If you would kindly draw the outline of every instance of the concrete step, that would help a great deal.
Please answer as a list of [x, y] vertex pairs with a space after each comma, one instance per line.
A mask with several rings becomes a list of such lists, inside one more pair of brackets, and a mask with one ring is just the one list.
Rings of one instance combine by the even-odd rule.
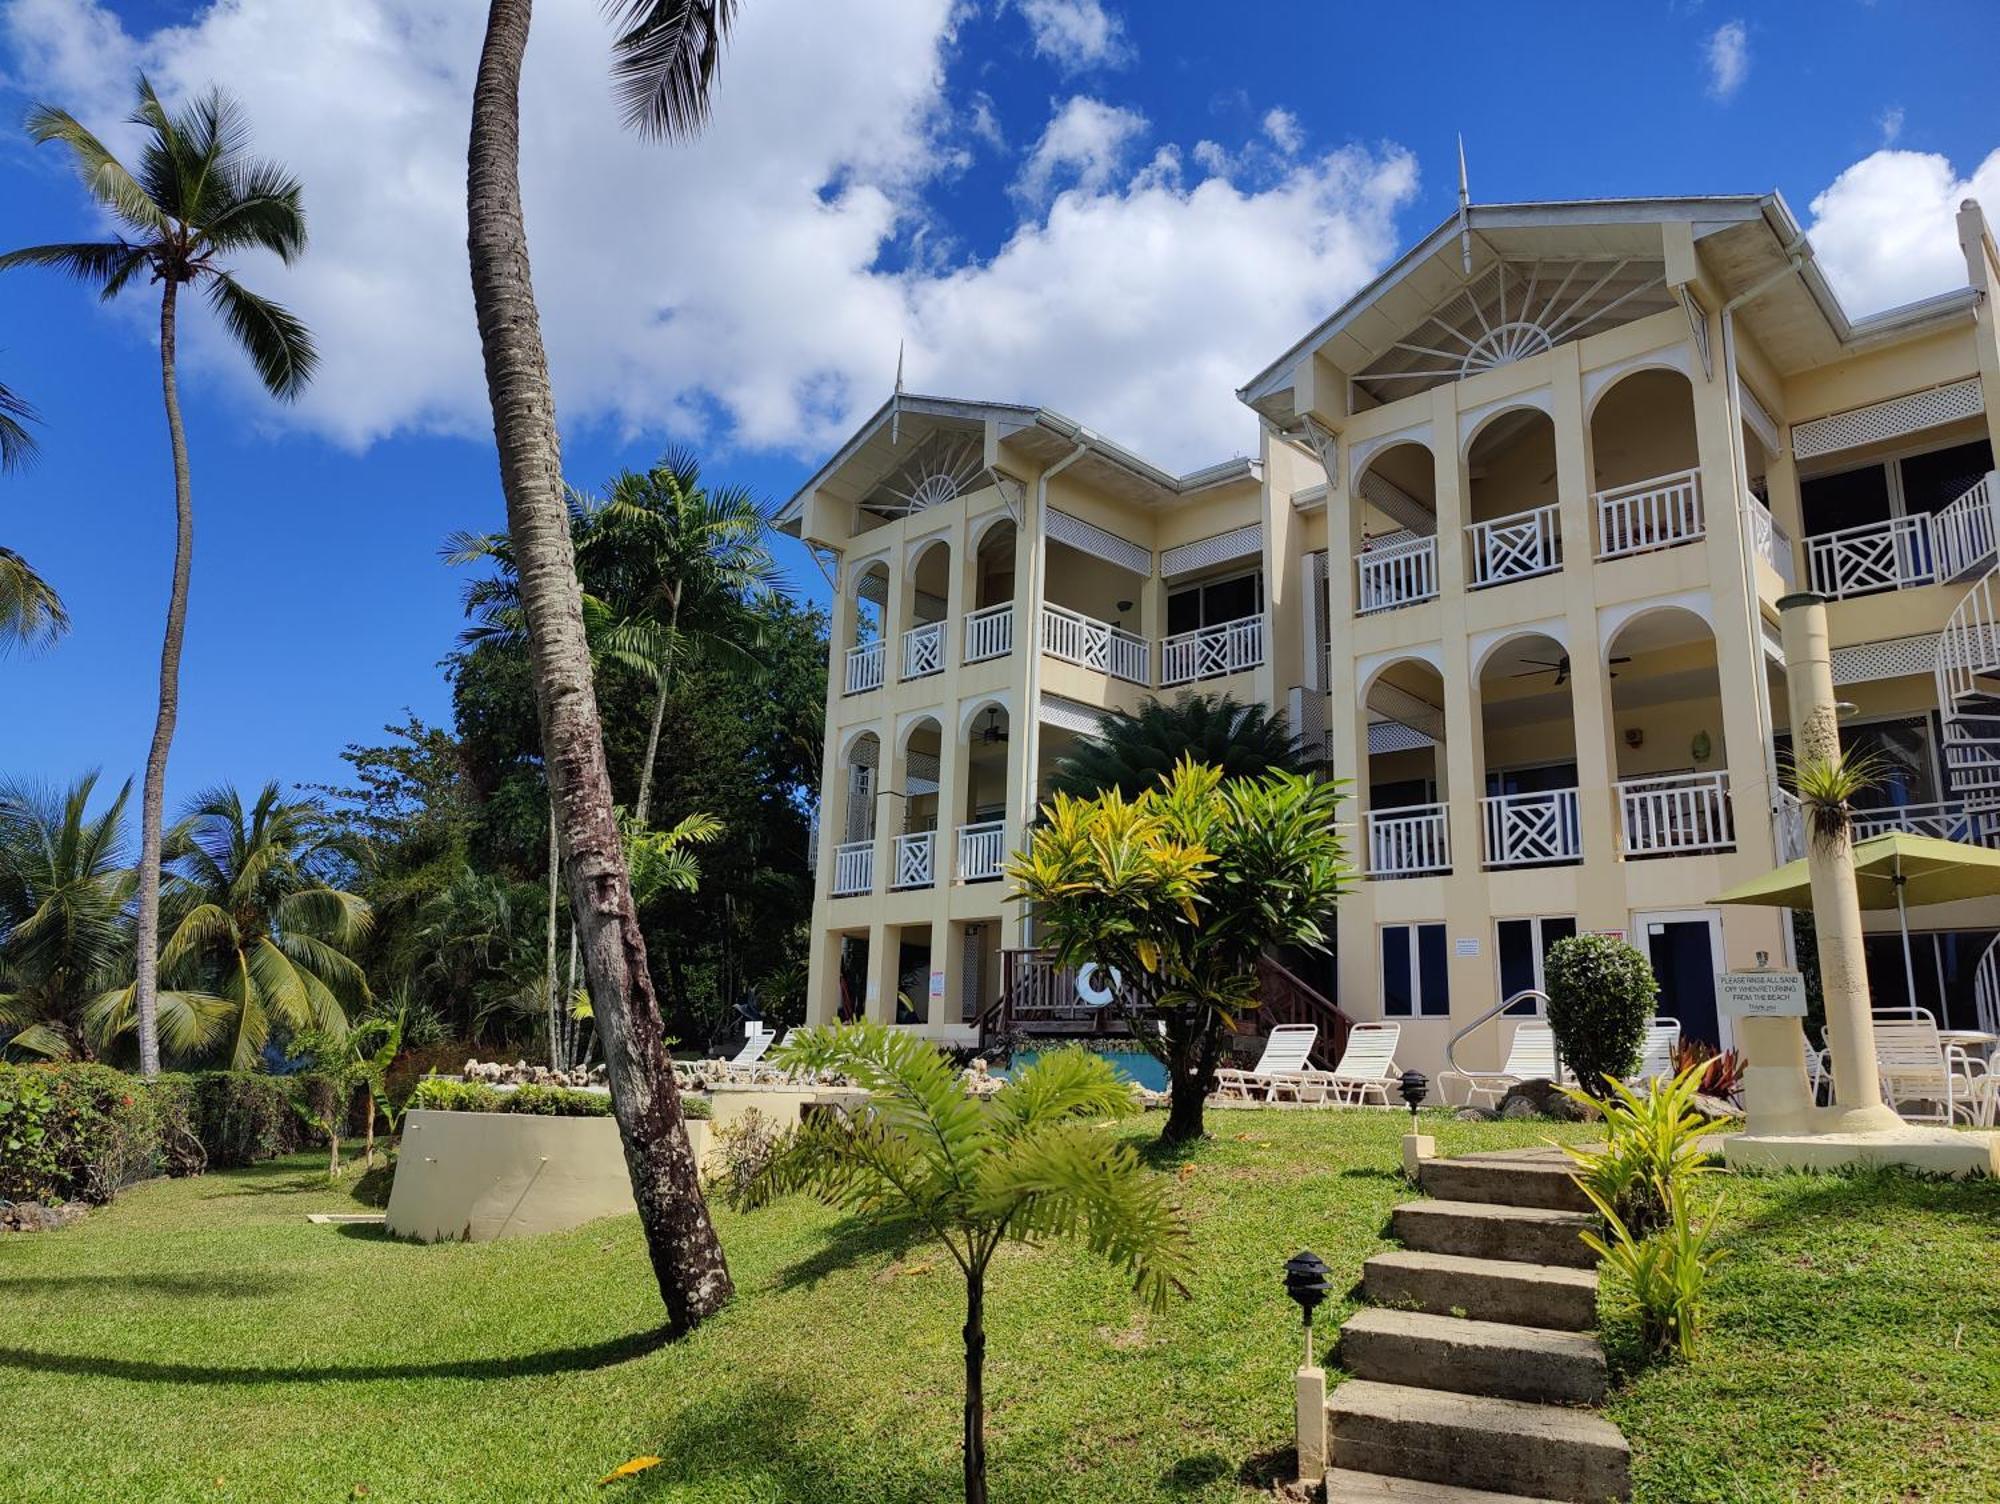
[[1355, 1379], [1335, 1388], [1327, 1403], [1331, 1457], [1338, 1468], [1582, 1504], [1629, 1498], [1629, 1447], [1616, 1426], [1588, 1411]]
[[1339, 1365], [1359, 1379], [1533, 1402], [1594, 1404], [1602, 1401], [1607, 1389], [1607, 1367], [1601, 1345], [1589, 1336], [1510, 1323], [1466, 1319], [1420, 1311], [1367, 1307], [1354, 1313], [1338, 1333]]
[[1483, 1259], [1406, 1249], [1372, 1255], [1363, 1266], [1363, 1289], [1371, 1304], [1412, 1307], [1438, 1314], [1461, 1314], [1476, 1321], [1501, 1322], [1554, 1330], [1581, 1331], [1596, 1327], [1597, 1272], [1557, 1266]]
[[1550, 1160], [1473, 1156], [1424, 1161], [1419, 1176], [1421, 1187], [1430, 1196], [1440, 1200], [1583, 1212], [1593, 1211], [1590, 1201], [1571, 1179], [1566, 1164]]
[[1329, 1471], [1326, 1477], [1325, 1504], [1557, 1504], [1551, 1500], [1458, 1487], [1423, 1480], [1368, 1473], [1336, 1468]]
[[1588, 1213], [1477, 1202], [1433, 1200], [1402, 1203], [1391, 1210], [1390, 1234], [1410, 1249], [1483, 1258], [1587, 1268], [1596, 1267], [1597, 1255], [1578, 1237], [1581, 1230], [1596, 1228], [1599, 1219]]

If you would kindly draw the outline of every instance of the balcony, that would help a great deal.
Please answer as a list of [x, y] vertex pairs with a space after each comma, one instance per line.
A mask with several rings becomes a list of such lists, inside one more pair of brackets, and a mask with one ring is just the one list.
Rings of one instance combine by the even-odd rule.
[[844, 843], [835, 848], [833, 880], [831, 891], [832, 896], [838, 897], [869, 893], [873, 890], [874, 842], [870, 839]]
[[935, 885], [935, 833], [927, 831], [900, 835], [896, 839], [894, 853], [894, 880], [891, 886], [896, 890], [927, 888]]
[[1562, 549], [1558, 506], [1548, 505], [1520, 513], [1469, 525], [1466, 530], [1472, 547], [1471, 589], [1480, 589], [1555, 572], [1562, 567]]
[[1607, 560], [1692, 543], [1706, 536], [1698, 470], [1688, 470], [1594, 493], [1593, 500], [1598, 522], [1598, 560]]
[[1754, 495], [1746, 495], [1753, 550], [1777, 573], [1787, 593], [1796, 590], [1796, 575], [1790, 538], [1774, 518], [1769, 508]]
[[1014, 611], [1011, 603], [1003, 603], [971, 612], [964, 620], [964, 663], [968, 665], [1006, 656], [1012, 652]]
[[879, 689], [884, 681], [885, 656], [883, 642], [875, 641], [849, 650], [846, 659], [845, 694], [852, 695]]
[[1437, 543], [1435, 536], [1421, 536], [1385, 547], [1366, 550], [1356, 558], [1357, 580], [1357, 615], [1367, 615], [1408, 606], [1435, 598], [1438, 594]]
[[[1887, 808], [1854, 811], [1853, 836], [1856, 841], [1891, 832], [1902, 832], [2000, 849], [2000, 803], [1950, 800], [1906, 804]], [[1779, 790], [1778, 844], [1780, 860], [1794, 860], [1806, 854], [1805, 823], [1798, 799], [1787, 790]]]
[[1149, 645], [1145, 639], [1122, 629], [1047, 602], [1041, 607], [1042, 649], [1050, 657], [1142, 686], [1150, 686]]
[[1734, 849], [1733, 816], [1725, 771], [1700, 773], [1628, 779], [1614, 785], [1619, 801], [1624, 855], [1630, 857], [1673, 856]]
[[1263, 665], [1266, 633], [1264, 618], [1259, 614], [1167, 637], [1161, 642], [1161, 687], [1165, 688], [1201, 680], [1226, 676]]
[[945, 624], [941, 621], [921, 625], [904, 632], [902, 642], [903, 650], [901, 678], [906, 681], [923, 678], [942, 672], [944, 665], [944, 644]]
[[1938, 579], [1931, 517], [1927, 514], [1890, 518], [1807, 538], [1810, 589], [1835, 600], [1933, 583]]
[[1583, 855], [1578, 814], [1578, 796], [1575, 788], [1489, 796], [1481, 800], [1485, 847], [1485, 866], [1489, 869], [1563, 864], [1580, 861]]
[[1451, 869], [1447, 806], [1441, 803], [1369, 811], [1367, 818], [1369, 856], [1368, 873], [1372, 878], [1389, 879], [1446, 873]]
[[989, 821], [958, 826], [958, 846], [957, 871], [959, 881], [968, 883], [998, 880], [1003, 876], [1006, 855], [1004, 821]]

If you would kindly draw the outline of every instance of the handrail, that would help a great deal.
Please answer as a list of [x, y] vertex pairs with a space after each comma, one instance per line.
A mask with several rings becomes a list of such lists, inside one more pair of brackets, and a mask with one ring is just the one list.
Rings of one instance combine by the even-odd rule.
[[[1452, 1071], [1461, 1075], [1467, 1074], [1456, 1058], [1455, 1050], [1461, 1041], [1486, 1023], [1500, 1016], [1520, 1002], [1529, 998], [1540, 998], [1545, 1006], [1550, 1000], [1546, 993], [1538, 989], [1525, 989], [1499, 1003], [1460, 1030], [1449, 1039], [1447, 1046], [1447, 1064]], [[1562, 1068], [1558, 1057], [1558, 1072]]]

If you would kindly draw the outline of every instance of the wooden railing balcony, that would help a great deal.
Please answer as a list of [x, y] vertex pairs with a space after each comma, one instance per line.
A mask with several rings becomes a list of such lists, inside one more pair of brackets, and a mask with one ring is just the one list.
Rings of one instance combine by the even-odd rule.
[[1354, 559], [1357, 572], [1357, 614], [1366, 615], [1408, 606], [1435, 598], [1439, 594], [1436, 536], [1422, 536], [1384, 547], [1366, 550]]
[[1598, 524], [1598, 559], [1606, 560], [1695, 542], [1706, 535], [1699, 472], [1691, 469], [1597, 492], [1592, 496]]
[[1145, 639], [1116, 626], [1046, 602], [1041, 606], [1042, 651], [1051, 657], [1143, 686], [1150, 686], [1149, 645]]
[[1562, 568], [1562, 545], [1558, 505], [1552, 504], [1520, 513], [1467, 525], [1472, 550], [1470, 588], [1479, 589], [1556, 572]]
[[899, 835], [895, 843], [893, 888], [900, 890], [930, 887], [935, 884], [936, 832], [918, 832]]
[[872, 839], [845, 842], [835, 849], [833, 879], [831, 893], [835, 897], [869, 893], [874, 887], [874, 843]]
[[906, 681], [930, 676], [943, 672], [944, 664], [945, 623], [939, 621], [920, 625], [905, 632], [902, 640], [903, 650], [901, 678]]
[[849, 650], [846, 657], [845, 694], [852, 695], [880, 688], [884, 681], [885, 654], [883, 642], [875, 641]]
[[1369, 858], [1368, 875], [1375, 878], [1398, 878], [1445, 873], [1451, 870], [1448, 810], [1444, 803], [1371, 810], [1367, 814]]
[[1166, 687], [1238, 673], [1263, 665], [1266, 633], [1264, 616], [1256, 615], [1163, 638], [1161, 645], [1161, 686]]
[[1562, 864], [1581, 860], [1583, 854], [1579, 820], [1577, 790], [1569, 789], [1488, 796], [1481, 800], [1485, 845], [1485, 867], [1496, 868]]
[[1733, 849], [1735, 844], [1733, 817], [1726, 771], [1626, 779], [1614, 785], [1618, 797], [1625, 855], [1632, 857], [1680, 855]]
[[1012, 603], [1002, 603], [972, 612], [964, 618], [964, 663], [972, 664], [1008, 655], [1012, 651], [1014, 612]]

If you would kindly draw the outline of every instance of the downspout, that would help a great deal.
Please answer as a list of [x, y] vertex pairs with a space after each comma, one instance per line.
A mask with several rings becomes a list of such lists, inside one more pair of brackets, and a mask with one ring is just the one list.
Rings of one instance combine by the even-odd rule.
[[[1079, 441], [1067, 455], [1042, 470], [1035, 483], [1034, 520], [1034, 542], [1029, 561], [1029, 588], [1025, 597], [1030, 619], [1021, 624], [1028, 651], [1023, 714], [1024, 731], [1025, 797], [1020, 815], [1022, 840], [1036, 814], [1039, 779], [1039, 705], [1042, 651], [1042, 608], [1046, 574], [1047, 500], [1049, 482], [1090, 451], [1088, 443]], [[1033, 912], [1023, 911], [1024, 941], [1032, 945]]]

